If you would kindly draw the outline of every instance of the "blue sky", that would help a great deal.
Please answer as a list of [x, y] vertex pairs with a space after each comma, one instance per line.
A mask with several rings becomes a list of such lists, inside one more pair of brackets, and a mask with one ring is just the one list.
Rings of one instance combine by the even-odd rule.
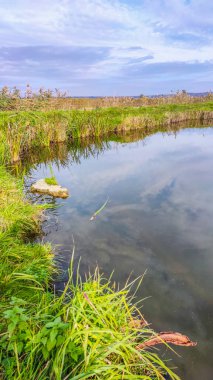
[[131, 95], [168, 93], [183, 89], [194, 92], [213, 90], [213, 2], [206, 0], [37, 0], [0, 0], [0, 86], [6, 85], [23, 88], [28, 82], [35, 89], [42, 86], [48, 88], [58, 88], [68, 91], [70, 95], [77, 96]]

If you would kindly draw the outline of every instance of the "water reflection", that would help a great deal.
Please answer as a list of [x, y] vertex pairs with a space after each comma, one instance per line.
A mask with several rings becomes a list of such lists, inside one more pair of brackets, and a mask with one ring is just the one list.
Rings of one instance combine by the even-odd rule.
[[[48, 162], [52, 162], [53, 169], [60, 184], [68, 188], [71, 195], [67, 200], [55, 200], [55, 205], [59, 206], [47, 212], [48, 220], [44, 223], [45, 239], [57, 245], [56, 254], [65, 269], [68, 265], [72, 251], [74, 237], [76, 248], [76, 258], [82, 256], [82, 271], [98, 264], [107, 275], [115, 269], [115, 279], [123, 283], [132, 270], [134, 277], [148, 270], [139, 297], [152, 297], [144, 302], [144, 314], [157, 330], [174, 330], [183, 332], [199, 343], [195, 349], [177, 349], [184, 358], [174, 358], [184, 379], [197, 380], [202, 377], [206, 380], [212, 379], [213, 367], [212, 361], [213, 339], [213, 247], [213, 204], [212, 200], [213, 188], [213, 128], [202, 129], [186, 129], [174, 134], [159, 133], [140, 141], [139, 135], [133, 137], [135, 142], [131, 142], [131, 136], [114, 137], [112, 141], [84, 142], [85, 146], [57, 147], [57, 154], [46, 155], [46, 158], [33, 158], [34, 166], [27, 167], [28, 175], [26, 182], [28, 186], [36, 179], [49, 175]], [[103, 204], [108, 196], [110, 201], [105, 209], [93, 222], [89, 221], [92, 214]], [[39, 196], [36, 200], [52, 202], [52, 197]]]

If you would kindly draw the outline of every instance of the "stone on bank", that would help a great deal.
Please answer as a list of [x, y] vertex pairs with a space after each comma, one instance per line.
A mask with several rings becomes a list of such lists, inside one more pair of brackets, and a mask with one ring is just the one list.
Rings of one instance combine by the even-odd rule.
[[37, 181], [31, 186], [31, 191], [43, 194], [47, 194], [52, 196], [62, 198], [66, 198], [69, 196], [68, 189], [63, 187], [59, 185], [50, 185], [46, 183], [45, 179], [41, 179]]

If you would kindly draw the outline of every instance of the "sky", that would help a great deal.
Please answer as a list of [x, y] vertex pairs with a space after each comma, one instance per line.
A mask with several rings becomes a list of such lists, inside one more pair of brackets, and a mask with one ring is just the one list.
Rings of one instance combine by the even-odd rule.
[[53, 89], [58, 88], [73, 96], [125, 96], [163, 94], [184, 90], [191, 92], [201, 92], [213, 90], [213, 1], [209, 0], [0, 0], [0, 85], [17, 86], [23, 89], [28, 82], [35, 89], [42, 87]]

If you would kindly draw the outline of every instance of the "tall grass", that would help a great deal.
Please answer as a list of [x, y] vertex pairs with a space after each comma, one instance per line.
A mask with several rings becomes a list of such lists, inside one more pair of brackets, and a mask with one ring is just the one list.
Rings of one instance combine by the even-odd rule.
[[131, 107], [123, 108], [104, 108], [95, 110], [49, 111], [44, 112], [40, 111], [0, 112], [0, 135], [2, 142], [0, 150], [0, 162], [17, 162], [32, 148], [48, 147], [55, 143], [64, 142], [73, 139], [84, 139], [90, 137], [96, 138], [114, 133], [119, 133], [126, 131], [143, 130], [145, 134], [154, 131], [161, 126], [169, 127], [182, 122], [196, 120], [205, 121], [213, 119], [213, 102], [201, 102], [203, 103], [182, 104], [178, 105], [172, 104], [155, 107], [143, 107], [135, 108]]
[[[94, 274], [84, 278], [71, 265], [69, 279], [63, 293], [55, 294], [52, 284], [52, 279], [56, 272], [53, 260], [52, 249], [49, 244], [44, 245], [33, 242], [33, 238], [40, 233], [40, 219], [42, 207], [30, 204], [23, 197], [23, 181], [19, 178], [12, 177], [6, 170], [5, 166], [0, 166], [0, 291], [1, 295], [0, 306], [0, 378], [6, 380], [31, 380], [128, 379], [164, 380], [167, 374], [171, 379], [178, 380], [177, 376], [166, 362], [161, 360], [157, 352], [137, 348], [156, 334], [148, 327], [132, 295], [131, 284], [127, 284], [122, 291], [101, 276], [97, 268]], [[205, 120], [213, 116], [213, 102], [190, 102], [190, 104], [169, 104], [156, 107], [124, 108], [108, 108], [92, 110], [52, 111], [34, 111], [34, 99], [28, 87], [27, 99], [21, 99], [20, 94], [14, 91], [14, 103], [9, 97], [6, 88], [0, 96], [0, 107], [13, 110], [0, 113], [0, 164], [4, 165], [13, 162], [17, 162], [28, 153], [42, 148], [47, 149], [57, 142], [74, 140], [74, 159], [80, 160], [76, 142], [83, 139], [87, 154], [94, 154], [94, 148], [87, 143], [89, 136], [97, 140], [100, 136], [119, 133], [118, 139], [124, 131], [143, 130], [145, 134], [150, 133], [163, 125], [168, 127], [183, 120]], [[18, 105], [27, 104], [31, 102], [30, 110], [17, 112]], [[41, 92], [36, 102], [49, 101], [50, 96]], [[66, 161], [66, 149], [58, 149], [58, 158]], [[102, 142], [99, 148], [103, 149]]]
[[21, 180], [15, 179], [0, 165], [0, 258], [0, 285], [1, 301], [7, 300], [12, 295], [20, 296], [26, 293], [26, 296], [30, 298], [35, 292], [35, 290], [31, 291], [35, 286], [38, 290], [42, 287], [37, 285], [37, 281], [46, 283], [50, 278], [53, 268], [51, 251], [49, 245], [32, 244], [31, 241], [40, 231], [40, 218], [42, 211], [40, 206], [33, 205], [23, 199], [23, 185]]
[[211, 92], [207, 93], [203, 96], [193, 96], [189, 94], [184, 90], [165, 96], [148, 97], [144, 95], [140, 95], [139, 97], [123, 96], [117, 97], [79, 98], [70, 97], [68, 94], [57, 89], [53, 90], [41, 88], [37, 91], [33, 91], [28, 83], [25, 90], [21, 92], [17, 87], [11, 88], [5, 86], [0, 89], [0, 110], [14, 110], [19, 111], [23, 110], [32, 111], [38, 110], [42, 111], [55, 110], [89, 109], [116, 107], [122, 108], [129, 107], [154, 106], [173, 104], [195, 104], [213, 100], [213, 96]]
[[2, 376], [6, 379], [30, 379], [34, 380], [53, 379], [136, 379], [163, 379], [166, 374], [170, 374], [170, 379], [178, 379], [177, 375], [159, 357], [156, 352], [136, 349], [138, 344], [146, 341], [156, 334], [145, 324], [143, 317], [130, 294], [131, 284], [121, 290], [117, 290], [96, 271], [83, 281], [78, 272], [74, 282], [73, 278], [73, 269], [71, 268], [69, 280], [64, 291], [59, 296], [44, 291], [39, 300], [27, 302], [23, 299], [13, 297], [8, 305], [2, 307], [3, 315], [2, 321], [3, 331], [0, 341], [1, 350]]

